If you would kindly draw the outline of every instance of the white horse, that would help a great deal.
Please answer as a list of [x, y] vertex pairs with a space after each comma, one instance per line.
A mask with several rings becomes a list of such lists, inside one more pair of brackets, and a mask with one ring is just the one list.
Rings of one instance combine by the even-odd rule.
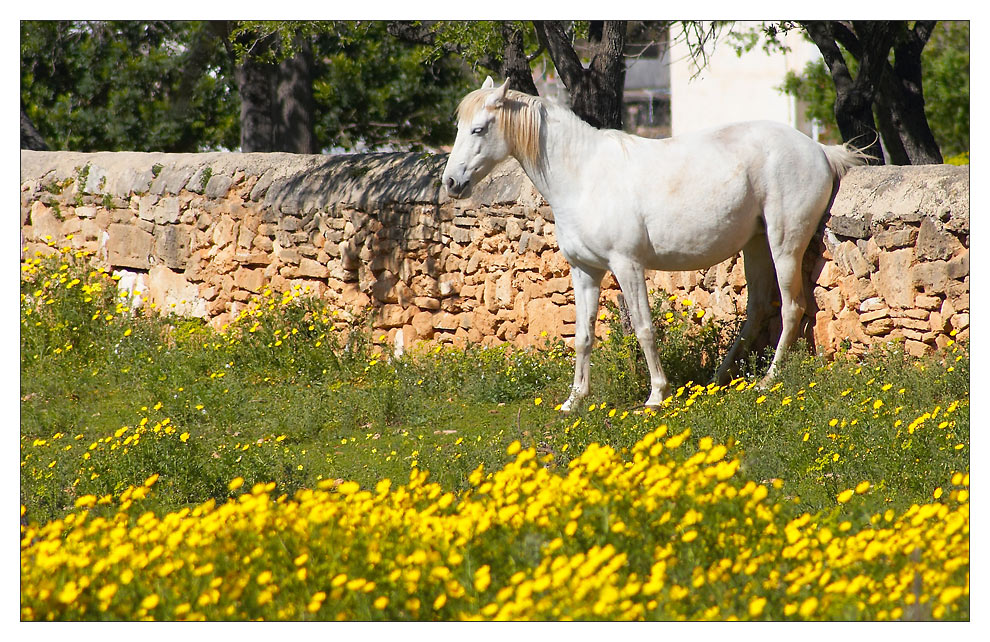
[[553, 210], [558, 247], [570, 265], [576, 305], [575, 374], [571, 394], [561, 408], [567, 412], [589, 392], [589, 361], [603, 275], [611, 270], [621, 287], [636, 335], [645, 354], [652, 386], [646, 406], [658, 406], [671, 391], [658, 359], [643, 270], [683, 271], [708, 268], [742, 251], [748, 290], [747, 317], [739, 336], [720, 365], [716, 379], [724, 383], [735, 360], [769, 315], [775, 270], [781, 297], [782, 332], [765, 381], [773, 376], [787, 348], [795, 341], [805, 306], [802, 290], [801, 259], [828, 205], [838, 181], [848, 168], [865, 163], [866, 154], [844, 145], [823, 146], [787, 125], [764, 121], [739, 123], [668, 139], [647, 139], [587, 125], [567, 108], [530, 95], [507, 90], [508, 82], [496, 88], [490, 76], [479, 89], [468, 94], [459, 105], [456, 139], [441, 180], [451, 198], [467, 197], [472, 187], [506, 157], [514, 156]]

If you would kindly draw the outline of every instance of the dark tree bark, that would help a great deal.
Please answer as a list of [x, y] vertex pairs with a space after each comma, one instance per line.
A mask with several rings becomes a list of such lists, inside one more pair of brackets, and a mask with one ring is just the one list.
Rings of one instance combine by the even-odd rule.
[[505, 40], [505, 48], [502, 53], [500, 74], [505, 78], [509, 80], [511, 88], [531, 95], [539, 95], [533, 79], [530, 63], [531, 57], [526, 54], [524, 44], [523, 32], [517, 25], [504, 21], [501, 26], [502, 35]]
[[[821, 52], [834, 81], [836, 92], [835, 113], [840, 132], [844, 140], [860, 147], [876, 158], [876, 164], [883, 164], [883, 155], [874, 121], [872, 107], [888, 52], [892, 44], [896, 27], [893, 23], [880, 21], [856, 21], [851, 28], [837, 21], [809, 21], [802, 24]], [[840, 41], [860, 63], [858, 73], [853, 77], [838, 45]], [[869, 42], [869, 47], [860, 47], [861, 42]]]
[[43, 138], [21, 106], [20, 113], [20, 148], [29, 150], [48, 151], [49, 148]]
[[235, 65], [235, 79], [240, 100], [240, 147], [242, 152], [260, 152], [283, 151], [298, 153], [319, 153], [315, 133], [315, 103], [312, 92], [313, 72], [312, 48], [310, 42], [301, 38], [297, 43], [297, 54], [278, 63], [270, 62], [267, 55], [278, 45], [278, 37], [274, 34], [263, 35], [253, 42], [247, 35], [241, 35], [242, 44], [251, 46], [245, 58], [238, 62], [229, 38], [231, 26], [228, 21], [213, 24], [216, 33], [221, 34], [229, 56]]
[[903, 29], [894, 43], [894, 65], [886, 63], [879, 97], [887, 104], [892, 125], [896, 130], [907, 159], [905, 164], [942, 164], [943, 158], [927, 120], [924, 109], [925, 103], [922, 86], [922, 68], [921, 55], [937, 21], [917, 21], [912, 29]]
[[574, 48], [562, 21], [533, 21], [540, 42], [549, 53], [556, 69], [568, 90], [571, 101], [571, 108], [577, 115], [590, 124], [598, 128], [621, 129], [623, 112], [622, 104], [625, 72], [625, 63], [623, 55], [627, 25], [626, 21], [592, 21], [589, 31], [589, 39], [592, 49], [591, 62], [586, 68]]
[[277, 125], [275, 120], [274, 89], [277, 76], [277, 66], [271, 63], [263, 62], [248, 57], [237, 68], [235, 74], [240, 100], [240, 146], [242, 152], [260, 152], [275, 151], [275, 138]]
[[304, 154], [314, 154], [320, 152], [315, 135], [315, 103], [313, 95], [313, 63], [311, 42], [301, 37], [297, 42], [298, 53], [279, 64], [276, 96], [276, 106], [279, 111], [277, 121], [278, 125], [273, 147], [276, 150]]
[[[925, 115], [921, 76], [921, 53], [932, 32], [935, 21], [917, 21], [910, 30], [904, 21], [813, 21], [801, 23], [820, 50], [831, 73], [836, 89], [835, 115], [843, 140], [860, 146], [877, 137], [877, 130], [892, 164], [942, 163], [942, 157]], [[859, 70], [854, 79], [839, 48], [840, 43], [859, 63]], [[866, 150], [878, 159], [882, 159], [882, 151], [878, 141]], [[894, 55], [894, 65], [888, 59], [892, 48]]]

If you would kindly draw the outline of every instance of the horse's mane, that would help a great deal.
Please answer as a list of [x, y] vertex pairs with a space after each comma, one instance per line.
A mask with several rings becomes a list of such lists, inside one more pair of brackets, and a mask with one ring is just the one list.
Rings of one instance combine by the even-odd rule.
[[[543, 98], [512, 90], [508, 90], [501, 107], [496, 110], [496, 125], [500, 133], [508, 142], [512, 153], [520, 161], [538, 165], [541, 158], [540, 137], [543, 119], [550, 104]], [[479, 109], [483, 109], [486, 96], [491, 90], [480, 89], [471, 92], [464, 97], [458, 107], [457, 116], [459, 120], [473, 117]]]

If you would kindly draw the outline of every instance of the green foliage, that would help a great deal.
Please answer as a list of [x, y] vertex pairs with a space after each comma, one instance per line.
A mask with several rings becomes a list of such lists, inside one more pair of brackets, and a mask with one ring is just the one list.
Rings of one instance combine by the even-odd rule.
[[[431, 54], [428, 47], [403, 42], [387, 34], [383, 21], [241, 21], [233, 23], [229, 39], [220, 27], [199, 21], [21, 21], [21, 103], [51, 149], [81, 151], [120, 150], [187, 152], [238, 148], [240, 138], [239, 101], [234, 69], [249, 53], [264, 62], [276, 63], [295, 54], [302, 39], [309, 39], [313, 48], [316, 136], [321, 148], [374, 148], [388, 145], [416, 149], [450, 142], [454, 135], [451, 115], [460, 97], [475, 83], [461, 60]], [[255, 51], [252, 44], [271, 40], [277, 44]]]
[[923, 89], [925, 97], [925, 111], [934, 136], [940, 147], [943, 157], [953, 156], [969, 151], [970, 109], [970, 42], [968, 21], [939, 21], [926, 47], [922, 53], [923, 75]]
[[[665, 375], [674, 387], [693, 382], [707, 382], [713, 379], [722, 355], [727, 351], [739, 327], [738, 321], [714, 320], [692, 301], [655, 292], [651, 301], [651, 314], [658, 353]], [[606, 301], [604, 319], [608, 329], [600, 347], [592, 356], [592, 389], [602, 393], [614, 403], [625, 405], [643, 401], [649, 394], [649, 377], [645, 358], [634, 333], [623, 325], [622, 312], [614, 303]]]
[[[821, 122], [823, 131], [821, 137], [823, 142], [836, 143], [841, 142], [841, 137], [835, 117], [834, 106], [836, 96], [834, 84], [823, 59], [807, 63], [801, 75], [788, 71], [783, 82], [778, 88], [781, 92], [794, 96], [805, 105], [805, 118]], [[847, 56], [851, 64], [855, 64], [855, 60]]]
[[640, 407], [645, 381], [614, 307], [608, 337], [593, 351], [593, 368], [611, 370], [582, 407], [565, 416], [554, 407], [566, 394], [574, 359], [559, 340], [542, 349], [419, 346], [394, 359], [360, 316], [345, 321], [303, 291], [263, 292], [222, 332], [193, 319], [151, 313], [117, 294], [114, 276], [92, 268], [84, 254], [59, 250], [22, 262], [20, 309], [20, 464], [22, 619], [250, 619], [446, 619], [522, 615], [542, 619], [968, 619], [969, 361], [966, 348], [952, 343], [925, 359], [908, 358], [896, 343], [855, 360], [841, 355], [834, 362], [793, 351], [769, 388], [743, 377], [723, 386], [686, 381], [711, 373], [705, 350], [722, 340], [693, 303], [661, 297], [653, 302], [655, 326], [685, 359], [664, 356], [676, 390], [657, 411]]
[[383, 21], [337, 24], [334, 31], [317, 36], [314, 49], [325, 53], [318, 57], [314, 93], [317, 109], [317, 138], [325, 144], [351, 149], [361, 145], [372, 149], [386, 145], [417, 149], [424, 145], [434, 146], [451, 142], [455, 133], [452, 115], [460, 98], [474, 85], [474, 80], [457, 61], [447, 57], [437, 58], [426, 46], [407, 44], [387, 34]]
[[236, 101], [230, 100], [233, 86], [224, 80], [233, 76], [219, 40], [198, 59], [192, 60], [192, 43], [211, 39], [208, 23], [195, 21], [87, 21], [20, 21], [21, 104], [51, 149], [81, 151], [123, 150], [186, 151], [236, 147], [238, 139]]
[[[103, 495], [167, 470], [158, 499], [170, 507], [222, 495], [226, 481], [239, 474], [251, 482], [275, 481], [287, 492], [322, 479], [347, 478], [366, 485], [406, 475], [413, 460], [450, 488], [460, 488], [477, 465], [498, 466], [508, 443], [515, 439], [555, 456], [559, 467], [594, 441], [628, 449], [643, 435], [640, 423], [621, 419], [638, 414], [649, 383], [635, 339], [623, 331], [617, 308], [605, 315], [609, 333], [592, 353], [592, 396], [570, 417], [553, 409], [568, 394], [574, 355], [558, 340], [539, 350], [504, 347], [415, 348], [399, 359], [391, 358], [361, 317], [345, 322], [303, 292], [262, 293], [221, 333], [196, 320], [133, 311], [111, 275], [89, 267], [84, 256], [61, 252], [24, 263], [21, 285], [21, 498], [36, 519], [57, 517], [79, 494]], [[755, 380], [738, 380], [727, 388], [707, 386], [732, 330], [707, 321], [692, 302], [659, 296], [652, 303], [662, 361], [677, 393], [656, 419], [677, 432], [689, 427], [738, 448], [745, 469], [759, 479], [781, 478], [813, 510], [833, 493], [867, 478], [884, 486], [883, 500], [899, 507], [924, 498], [934, 480], [965, 467], [968, 456], [968, 358], [957, 345], [932, 359], [913, 362], [896, 349], [878, 352], [859, 362], [829, 362], [794, 351], [770, 390], [755, 389]], [[58, 432], [70, 450], [35, 453], [31, 444], [40, 439], [51, 445]]]
[[[969, 150], [969, 22], [951, 21], [939, 21], [928, 43], [922, 53], [923, 87], [925, 98], [925, 111], [929, 125], [944, 157], [954, 156]], [[839, 140], [838, 128], [834, 116], [835, 88], [823, 59], [808, 64], [800, 75], [788, 72], [779, 90], [800, 99], [806, 106], [805, 116], [809, 119], [818, 119], [824, 126], [824, 139], [835, 142]], [[854, 75], [858, 66], [857, 61], [843, 49], [844, 56]]]

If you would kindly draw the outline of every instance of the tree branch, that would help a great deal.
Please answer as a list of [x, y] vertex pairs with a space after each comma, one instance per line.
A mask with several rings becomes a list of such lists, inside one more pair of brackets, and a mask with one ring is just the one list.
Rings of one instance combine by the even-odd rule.
[[579, 84], [584, 73], [584, 68], [567, 35], [561, 21], [534, 21], [533, 23], [540, 43], [550, 54], [556, 69], [567, 88], [571, 89]]

